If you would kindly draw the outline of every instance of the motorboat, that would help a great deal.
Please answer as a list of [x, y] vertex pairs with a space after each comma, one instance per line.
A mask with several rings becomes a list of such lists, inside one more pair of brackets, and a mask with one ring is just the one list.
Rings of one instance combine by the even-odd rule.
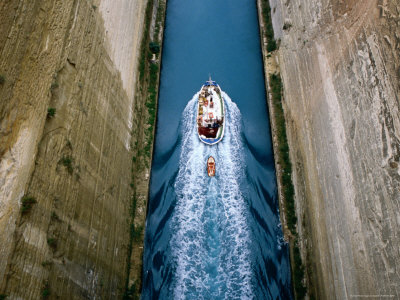
[[197, 120], [197, 129], [200, 140], [207, 145], [214, 145], [220, 142], [224, 135], [224, 130], [225, 126], [224, 122], [225, 112], [225, 106], [223, 97], [219, 85], [214, 81], [210, 77], [201, 88], [198, 99]]

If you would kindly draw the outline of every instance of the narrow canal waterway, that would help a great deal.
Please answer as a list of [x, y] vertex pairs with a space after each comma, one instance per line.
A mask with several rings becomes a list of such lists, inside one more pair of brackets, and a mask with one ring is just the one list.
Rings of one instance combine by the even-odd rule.
[[[142, 299], [292, 299], [287, 245], [283, 243], [276, 192], [276, 183], [267, 110], [256, 6], [255, 1], [241, 0], [168, 0], [162, 66], [158, 118], [146, 230], [143, 272]], [[210, 74], [221, 87], [226, 105], [226, 127], [224, 139], [216, 146], [202, 145], [197, 136], [195, 126], [197, 93]], [[216, 158], [216, 177], [211, 178], [206, 175], [206, 160], [210, 154]]]

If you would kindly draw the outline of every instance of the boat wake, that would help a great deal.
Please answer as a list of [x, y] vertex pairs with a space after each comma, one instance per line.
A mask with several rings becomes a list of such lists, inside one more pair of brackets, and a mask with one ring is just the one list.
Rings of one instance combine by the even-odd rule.
[[[170, 288], [170, 294], [175, 299], [239, 299], [254, 298], [252, 284], [252, 273], [250, 258], [250, 225], [246, 222], [249, 218], [247, 205], [241, 181], [245, 178], [244, 170], [243, 143], [241, 137], [241, 115], [239, 110], [226, 93], [222, 93], [226, 106], [226, 125], [224, 139], [218, 145], [210, 146], [206, 145], [199, 140], [196, 130], [196, 109], [198, 94], [188, 103], [184, 111], [182, 121], [182, 146], [178, 173], [174, 186], [177, 197], [176, 205], [171, 221], [171, 238], [170, 242], [171, 256], [175, 270]], [[216, 177], [208, 177], [206, 170], [206, 161], [211, 154], [216, 160]]]

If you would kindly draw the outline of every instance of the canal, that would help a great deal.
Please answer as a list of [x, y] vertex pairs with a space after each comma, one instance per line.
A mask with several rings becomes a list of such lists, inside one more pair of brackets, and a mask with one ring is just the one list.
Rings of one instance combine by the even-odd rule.
[[[292, 299], [288, 246], [283, 240], [279, 217], [276, 182], [266, 99], [256, 5], [256, 1], [242, 0], [168, 0], [164, 39], [155, 148], [153, 160], [143, 262], [143, 276], [142, 299]], [[202, 145], [197, 136], [195, 126], [197, 93], [210, 74], [222, 89], [226, 107], [226, 130], [222, 142], [215, 146]], [[206, 173], [206, 160], [211, 154], [216, 160], [216, 176], [209, 178]]]

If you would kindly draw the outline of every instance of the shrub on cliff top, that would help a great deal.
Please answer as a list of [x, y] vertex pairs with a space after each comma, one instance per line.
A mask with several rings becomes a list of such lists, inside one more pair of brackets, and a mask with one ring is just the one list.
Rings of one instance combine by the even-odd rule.
[[22, 204], [21, 208], [21, 212], [23, 215], [28, 213], [31, 209], [34, 204], [37, 203], [36, 199], [34, 197], [28, 196], [23, 196], [21, 200], [21, 204]]

